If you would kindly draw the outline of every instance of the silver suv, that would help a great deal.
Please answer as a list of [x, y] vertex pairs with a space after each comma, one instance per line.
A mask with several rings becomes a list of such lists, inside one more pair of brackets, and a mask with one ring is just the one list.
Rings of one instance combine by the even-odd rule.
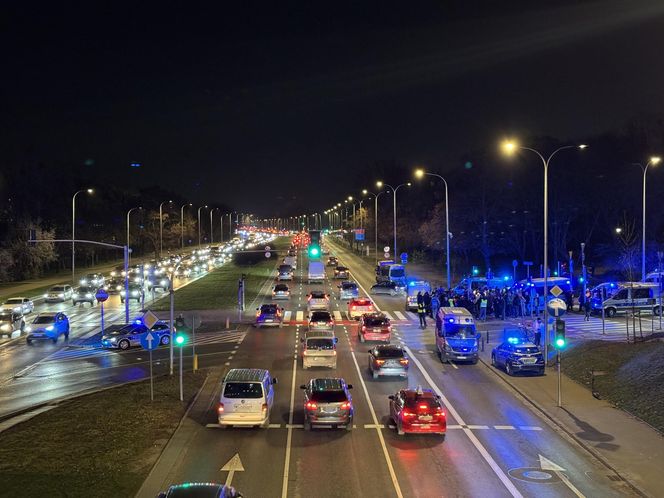
[[354, 410], [349, 390], [353, 388], [351, 384], [347, 384], [343, 378], [320, 378], [311, 380], [306, 384], [300, 386], [304, 391], [304, 429], [308, 431], [314, 426], [329, 426], [333, 429], [343, 425], [347, 430], [352, 430]]

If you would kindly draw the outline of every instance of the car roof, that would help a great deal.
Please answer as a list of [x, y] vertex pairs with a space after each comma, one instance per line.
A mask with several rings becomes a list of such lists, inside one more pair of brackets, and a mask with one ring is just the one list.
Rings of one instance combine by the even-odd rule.
[[166, 496], [169, 498], [216, 498], [223, 496], [223, 485], [214, 483], [184, 483], [182, 484], [170, 486]]
[[348, 268], [343, 266], [337, 266], [336, 269], [338, 270], [345, 271], [343, 270], [348, 270]]
[[35, 318], [45, 317], [54, 318], [61, 313], [59, 312], [47, 312], [43, 313], [39, 313]]
[[357, 284], [355, 282], [345, 281], [341, 283], [342, 287], [351, 288], [351, 287], [356, 288], [357, 286]]
[[227, 374], [223, 382], [258, 382], [262, 381], [264, 377], [268, 370], [262, 369], [258, 369], [243, 368], [239, 369], [231, 369]]
[[389, 319], [384, 313], [376, 311], [376, 312], [362, 314], [362, 318], [368, 317], [366, 318], [379, 319], [384, 319], [389, 320]]
[[327, 338], [331, 339], [335, 337], [334, 332], [330, 331], [319, 330], [316, 330], [312, 331], [308, 331], [304, 334], [306, 339], [315, 338]]
[[310, 293], [311, 297], [316, 298], [322, 298], [326, 297], [326, 295], [324, 291], [311, 291]]
[[313, 391], [334, 391], [343, 390], [345, 383], [343, 379], [339, 378], [319, 378], [311, 380], [311, 387]]
[[269, 303], [267, 304], [263, 304], [261, 305], [261, 309], [273, 309], [277, 307], [277, 304]]
[[288, 285], [286, 284], [276, 284], [275, 287], [275, 289], [288, 289]]
[[383, 345], [378, 345], [374, 346], [374, 349], [381, 350], [399, 350], [405, 353], [404, 349], [400, 345], [392, 344], [381, 344]]
[[317, 310], [312, 312], [312, 319], [314, 316], [319, 317], [322, 315], [327, 315], [325, 316], [331, 317], [331, 316], [330, 312], [321, 310]]
[[418, 400], [425, 399], [437, 399], [432, 390], [430, 389], [423, 389], [419, 391], [419, 393], [417, 389], [404, 389], [401, 391], [405, 398], [407, 402], [413, 401], [413, 402]]

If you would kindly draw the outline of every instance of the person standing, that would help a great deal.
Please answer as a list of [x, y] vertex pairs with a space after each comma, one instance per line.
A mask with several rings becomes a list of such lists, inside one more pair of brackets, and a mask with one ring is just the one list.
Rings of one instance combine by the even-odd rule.
[[423, 303], [425, 307], [426, 316], [427, 315], [433, 318], [432, 313], [432, 302], [431, 297], [428, 291], [426, 291], [423, 296]]
[[586, 293], [584, 301], [584, 310], [585, 312], [584, 321], [590, 321], [590, 315], [592, 304], [591, 295], [589, 289]]
[[420, 327], [422, 328], [426, 328], [426, 308], [423, 301], [417, 304], [419, 305], [418, 306], [417, 311], [419, 319]]
[[541, 318], [539, 317], [538, 316], [535, 326], [534, 336], [534, 340], [533, 341], [535, 345], [539, 347], [541, 342], [542, 332], [543, 332], [544, 324]]
[[480, 310], [479, 319], [482, 321], [486, 321], [487, 312], [488, 300], [486, 296], [481, 294], [480, 299]]

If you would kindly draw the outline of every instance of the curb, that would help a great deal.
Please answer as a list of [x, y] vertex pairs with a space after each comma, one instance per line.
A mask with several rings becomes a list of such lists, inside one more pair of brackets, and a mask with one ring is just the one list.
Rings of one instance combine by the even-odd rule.
[[537, 412], [543, 417], [564, 433], [577, 444], [616, 475], [639, 496], [646, 498], [650, 496], [622, 475], [604, 456], [600, 454], [593, 448], [580, 439], [573, 433], [566, 428], [562, 422], [552, 415], [538, 403], [534, 401], [527, 396], [517, 387], [505, 377], [498, 373], [495, 368], [480, 357], [480, 362], [490, 371], [506, 384], [514, 391]]

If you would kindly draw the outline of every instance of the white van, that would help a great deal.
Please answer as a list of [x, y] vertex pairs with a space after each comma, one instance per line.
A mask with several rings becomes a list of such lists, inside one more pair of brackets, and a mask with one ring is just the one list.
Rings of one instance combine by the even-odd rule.
[[619, 313], [623, 313], [634, 310], [650, 312], [659, 316], [661, 298], [658, 284], [654, 283], [631, 283], [622, 287], [610, 297], [603, 301], [602, 305], [606, 317], [612, 317]]
[[325, 278], [325, 272], [323, 263], [320, 261], [310, 261], [308, 269], [308, 283], [310, 284], [313, 282], [318, 282], [322, 283]]
[[269, 417], [274, 401], [274, 386], [277, 382], [277, 378], [272, 378], [268, 370], [260, 369], [231, 369], [223, 380], [218, 409], [218, 423], [222, 426], [256, 426], [266, 428], [269, 424]]
[[336, 347], [337, 339], [332, 331], [309, 331], [302, 340], [303, 344], [303, 369], [307, 369], [311, 367], [326, 367], [336, 369], [337, 363], [337, 356]]

